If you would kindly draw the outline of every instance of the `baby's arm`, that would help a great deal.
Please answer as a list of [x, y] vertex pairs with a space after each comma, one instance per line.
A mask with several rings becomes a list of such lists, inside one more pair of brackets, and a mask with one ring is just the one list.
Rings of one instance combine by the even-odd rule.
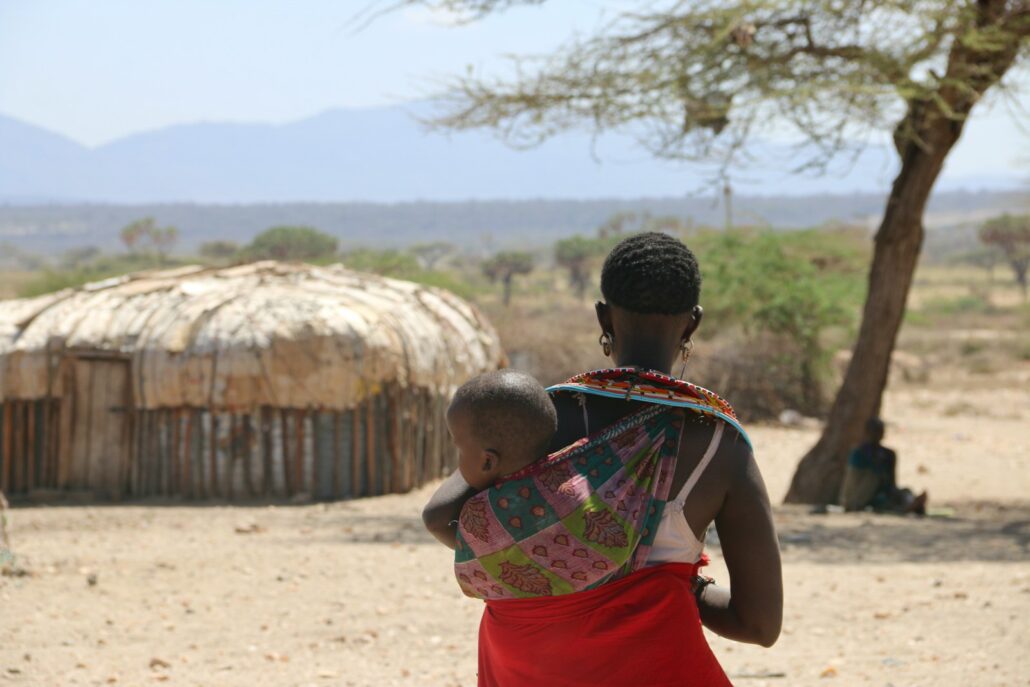
[[453, 550], [456, 545], [456, 524], [463, 505], [472, 496], [477, 492], [468, 485], [462, 477], [459, 471], [455, 472], [443, 482], [433, 495], [422, 511], [422, 519], [429, 532], [441, 542]]

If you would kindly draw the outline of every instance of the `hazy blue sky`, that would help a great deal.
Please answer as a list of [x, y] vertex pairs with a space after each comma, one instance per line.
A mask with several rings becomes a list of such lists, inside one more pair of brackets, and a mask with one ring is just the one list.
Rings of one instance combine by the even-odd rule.
[[[0, 0], [0, 112], [94, 145], [128, 134], [173, 124], [209, 120], [281, 122], [299, 119], [335, 107], [362, 107], [398, 103], [431, 93], [435, 78], [464, 70], [466, 65], [495, 66], [501, 54], [547, 51], [577, 30], [588, 32], [620, 5], [639, 3], [592, 0], [559, 0], [538, 8], [520, 8], [470, 26], [448, 27], [447, 18], [419, 10], [407, 10], [384, 16], [357, 33], [353, 21], [370, 0]], [[978, 113], [948, 165], [951, 175], [963, 177], [1029, 167], [1030, 151], [1026, 129], [1020, 130], [1004, 104]]]

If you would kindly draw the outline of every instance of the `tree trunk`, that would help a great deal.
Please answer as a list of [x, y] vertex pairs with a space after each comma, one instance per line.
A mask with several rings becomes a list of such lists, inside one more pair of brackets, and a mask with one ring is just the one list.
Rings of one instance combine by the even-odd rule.
[[508, 307], [510, 305], [513, 279], [513, 275], [507, 275], [502, 279], [503, 289], [503, 303], [504, 307]]
[[1013, 263], [1017, 284], [1020, 286], [1022, 295], [1023, 302], [1026, 303], [1028, 299], [1028, 262], [1025, 260], [1021, 260]]
[[[820, 439], [799, 463], [785, 500], [789, 503], [831, 503], [837, 500], [849, 450], [860, 442], [867, 419], [879, 414], [882, 393], [886, 385], [890, 360], [905, 310], [905, 305], [924, 236], [922, 221], [925, 206], [946, 157], [961, 134], [964, 121], [981, 95], [1002, 77], [1016, 56], [1022, 37], [1017, 33], [1003, 50], [989, 50], [957, 40], [949, 56], [947, 73], [936, 93], [909, 103], [908, 111], [894, 134], [902, 167], [893, 184], [877, 234], [860, 330], [848, 368]], [[974, 20], [978, 27], [1000, 22], [1005, 6], [1003, 0], [980, 0]], [[952, 114], [948, 117], [938, 103], [945, 103]]]

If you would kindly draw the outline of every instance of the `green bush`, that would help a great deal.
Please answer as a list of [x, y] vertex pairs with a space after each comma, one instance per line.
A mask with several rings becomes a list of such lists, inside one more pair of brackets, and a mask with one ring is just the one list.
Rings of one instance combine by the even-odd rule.
[[312, 227], [300, 226], [277, 226], [269, 229], [256, 236], [243, 252], [245, 258], [251, 260], [271, 259], [289, 261], [332, 261], [335, 257], [338, 246], [337, 239]]
[[445, 289], [465, 298], [472, 298], [477, 292], [471, 280], [463, 275], [457, 275], [450, 271], [424, 269], [419, 259], [414, 253], [392, 250], [356, 249], [345, 254], [342, 259], [344, 265], [353, 270], [381, 275]]
[[62, 261], [66, 266], [59, 269], [45, 269], [26, 282], [18, 291], [19, 297], [32, 297], [54, 292], [67, 288], [75, 288], [91, 282], [98, 281], [130, 273], [153, 269], [167, 269], [184, 263], [178, 260], [164, 259], [152, 254], [131, 254], [129, 255], [100, 255], [88, 261]]
[[811, 233], [736, 232], [708, 233], [691, 241], [699, 258], [703, 276], [702, 303], [706, 311], [705, 326], [713, 325], [717, 330], [737, 329], [756, 345], [773, 337], [781, 342], [778, 364], [791, 366], [801, 388], [800, 411], [815, 413], [822, 409], [826, 395], [823, 387], [828, 377], [829, 350], [824, 341], [827, 331], [834, 327], [853, 327], [864, 292], [862, 253], [854, 239], [834, 235], [822, 236]]
[[984, 296], [980, 295], [969, 294], [950, 298], [936, 298], [927, 300], [918, 310], [929, 317], [944, 317], [972, 313], [989, 314], [994, 312], [994, 308]]
[[343, 257], [343, 262], [348, 268], [358, 271], [405, 279], [420, 272], [421, 268], [416, 257], [410, 253], [392, 250], [357, 249], [346, 253]]

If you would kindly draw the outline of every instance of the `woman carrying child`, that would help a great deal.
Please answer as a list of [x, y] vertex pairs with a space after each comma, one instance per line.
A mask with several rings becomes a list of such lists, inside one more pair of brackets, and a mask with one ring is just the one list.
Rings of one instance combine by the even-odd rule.
[[[456, 549], [455, 570], [464, 592], [487, 601], [480, 629], [479, 685], [508, 687], [524, 685], [730, 685], [704, 637], [701, 626], [730, 639], [771, 647], [779, 635], [782, 615], [782, 585], [780, 560], [769, 500], [748, 439], [728, 404], [715, 394], [670, 377], [674, 363], [689, 358], [692, 337], [703, 317], [699, 302], [701, 278], [695, 257], [680, 241], [663, 234], [645, 233], [625, 239], [607, 256], [600, 281], [604, 301], [596, 305], [601, 345], [617, 367], [583, 374], [549, 390], [557, 416], [557, 432], [541, 413], [527, 384], [521, 406], [531, 414], [511, 421], [549, 430], [551, 454], [522, 466], [540, 442], [536, 432], [481, 431], [518, 406], [504, 406], [505, 384], [470, 394], [447, 418], [462, 455], [462, 467], [440, 487], [423, 512], [426, 525], [439, 540]], [[699, 575], [706, 529], [715, 522], [731, 583], [725, 588]]]

